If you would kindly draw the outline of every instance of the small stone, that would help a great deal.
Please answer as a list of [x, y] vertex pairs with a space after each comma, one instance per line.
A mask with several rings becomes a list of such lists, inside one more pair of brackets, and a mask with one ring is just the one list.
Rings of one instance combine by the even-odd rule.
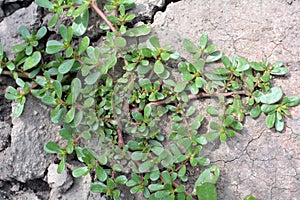
[[60, 192], [64, 193], [65, 192], [72, 186], [73, 182], [73, 180], [71, 176], [68, 172], [68, 170], [65, 170], [60, 174], [57, 173], [57, 169], [58, 165], [56, 164], [51, 164], [48, 168], [47, 181], [49, 185], [52, 189], [56, 189]]

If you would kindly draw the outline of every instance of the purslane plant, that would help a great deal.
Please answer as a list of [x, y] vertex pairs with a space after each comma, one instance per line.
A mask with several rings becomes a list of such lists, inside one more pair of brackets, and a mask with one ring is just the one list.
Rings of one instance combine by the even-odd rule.
[[[284, 128], [286, 115], [290, 115], [289, 108], [299, 104], [299, 98], [294, 96], [285, 96], [280, 88], [271, 86], [271, 80], [277, 76], [283, 76], [289, 72], [282, 62], [271, 64], [267, 62], [251, 62], [237, 55], [233, 55], [230, 59], [217, 50], [215, 45], [208, 42], [208, 35], [202, 34], [197, 45], [186, 39], [182, 41], [186, 50], [192, 54], [193, 61], [182, 61], [174, 68], [167, 67], [171, 60], [179, 60], [180, 54], [169, 46], [161, 46], [157, 36], [151, 36], [144, 45], [130, 45], [126, 39], [149, 34], [151, 26], [143, 25], [132, 28], [127, 28], [127, 23], [133, 20], [135, 16], [126, 12], [134, 6], [134, 0], [108, 0], [105, 6], [108, 17], [98, 8], [96, 0], [56, 0], [52, 2], [45, 0], [35, 0], [38, 5], [55, 13], [48, 26], [55, 26], [61, 14], [68, 16], [73, 23], [69, 28], [62, 24], [57, 27], [62, 40], [48, 40], [45, 46], [38, 41], [46, 36], [47, 28], [42, 26], [37, 32], [29, 32], [25, 26], [21, 26], [19, 30], [24, 42], [13, 47], [11, 52], [16, 53], [14, 60], [9, 60], [0, 44], [0, 74], [13, 76], [19, 88], [8, 87], [5, 95], [7, 99], [13, 100], [18, 103], [13, 112], [14, 117], [21, 116], [26, 100], [26, 95], [31, 94], [53, 108], [50, 117], [52, 122], [62, 125], [59, 134], [65, 141], [65, 145], [61, 146], [51, 140], [44, 147], [46, 152], [58, 154], [60, 159], [57, 171], [61, 173], [66, 167], [66, 159], [68, 155], [75, 154], [77, 158], [84, 166], [73, 169], [72, 174], [76, 178], [90, 173], [94, 181], [91, 186], [91, 191], [101, 193], [120, 200], [120, 185], [127, 186], [132, 194], [142, 192], [145, 197], [151, 199], [217, 199], [216, 184], [220, 173], [217, 165], [210, 165], [209, 159], [200, 156], [202, 148], [208, 143], [219, 139], [223, 141], [234, 136], [243, 129], [243, 122], [246, 115], [257, 118], [264, 112], [267, 126], [281, 132]], [[91, 11], [98, 13], [105, 23], [98, 27], [106, 31], [106, 36], [100, 45], [91, 46], [89, 37], [85, 36]], [[206, 110], [210, 120], [207, 133], [200, 133], [206, 115], [197, 110], [190, 102], [206, 98], [218, 98], [218, 107], [208, 106]], [[188, 170], [198, 166], [202, 171], [191, 189], [185, 187], [189, 179]], [[97, 148], [91, 149], [87, 146], [83, 146], [83, 140], [97, 140], [98, 144]], [[172, 79], [172, 70], [181, 73], [180, 82]], [[208, 72], [205, 68], [213, 62], [219, 65]], [[161, 125], [162, 121], [169, 121], [170, 129], [166, 128]]]

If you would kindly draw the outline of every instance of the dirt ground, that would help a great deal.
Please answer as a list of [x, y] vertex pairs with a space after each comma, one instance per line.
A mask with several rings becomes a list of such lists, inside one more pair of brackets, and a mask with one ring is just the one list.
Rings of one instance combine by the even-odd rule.
[[[189, 60], [189, 56], [184, 50], [181, 42], [185, 37], [196, 43], [202, 33], [207, 33], [212, 42], [228, 56], [235, 53], [245, 57], [252, 61], [261, 61], [267, 59], [271, 61], [282, 61], [289, 69], [288, 75], [275, 81], [274, 84], [282, 88], [286, 95], [300, 95], [300, 85], [299, 81], [300, 73], [300, 0], [272, 0], [268, 1], [258, 0], [251, 1], [241, 0], [209, 0], [205, 1], [193, 0], [170, 1], [156, 0], [138, 0], [137, 10], [132, 11], [138, 14], [139, 19], [152, 23], [152, 33], [158, 36], [163, 44], [169, 44]], [[220, 167], [221, 175], [217, 186], [219, 200], [239, 200], [251, 193], [261, 200], [300, 200], [300, 106], [291, 109], [292, 116], [287, 122], [287, 127], [281, 134], [267, 128], [262, 117], [256, 120], [245, 118], [245, 128], [241, 134], [225, 143], [213, 143], [207, 154], [211, 161]], [[89, 193], [90, 176], [74, 180], [68, 171], [61, 175], [55, 174], [56, 158], [43, 152], [43, 146], [46, 141], [57, 140], [57, 128], [49, 119], [49, 109], [33, 98], [29, 97], [24, 113], [19, 119], [11, 119], [11, 110], [14, 105], [4, 98], [4, 90], [7, 85], [13, 85], [13, 81], [7, 77], [0, 76], [0, 200], [4, 199], [23, 200], [27, 199], [38, 200], [54, 199], [79, 200], [107, 199], [97, 194]], [[0, 1], [0, 40], [8, 51], [13, 44], [20, 42], [20, 38], [17, 33], [18, 26], [23, 24], [30, 28], [37, 28], [47, 23], [49, 15], [30, 1], [25, 2], [16, 0]], [[131, 196], [124, 190], [123, 199], [141, 199], [141, 196]], [[97, 38], [97, 33], [92, 36]], [[203, 105], [198, 105], [201, 110]]]

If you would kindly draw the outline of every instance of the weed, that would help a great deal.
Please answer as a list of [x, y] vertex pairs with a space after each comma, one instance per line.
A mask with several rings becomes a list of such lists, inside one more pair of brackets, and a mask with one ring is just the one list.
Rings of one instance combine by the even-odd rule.
[[[136, 17], [126, 12], [134, 6], [134, 0], [108, 0], [105, 9], [111, 15], [107, 16], [98, 8], [96, 0], [57, 0], [53, 3], [47, 0], [35, 0], [38, 5], [55, 13], [47, 26], [52, 27], [57, 23], [60, 15], [65, 14], [74, 22], [70, 27], [60, 24], [58, 29], [62, 40], [48, 40], [45, 47], [38, 42], [47, 34], [47, 27], [42, 27], [36, 32], [29, 32], [25, 26], [21, 26], [19, 30], [25, 42], [12, 47], [12, 52], [16, 53], [16, 59], [9, 61], [0, 44], [0, 74], [13, 76], [19, 89], [9, 86], [5, 97], [18, 103], [13, 112], [14, 117], [20, 116], [23, 110], [27, 95], [31, 94], [53, 108], [50, 116], [52, 121], [62, 126], [59, 135], [65, 140], [65, 144], [61, 146], [50, 140], [44, 147], [46, 152], [60, 155], [60, 162], [57, 170], [60, 174], [66, 167], [66, 159], [68, 155], [75, 153], [78, 159], [85, 166], [76, 168], [72, 172], [74, 178], [92, 174], [94, 181], [91, 186], [91, 191], [101, 193], [120, 200], [120, 185], [127, 186], [132, 194], [140, 192], [148, 199], [217, 199], [216, 184], [220, 173], [218, 166], [210, 164], [208, 159], [200, 156], [201, 151], [207, 143], [219, 139], [224, 142], [228, 137], [232, 138], [243, 129], [245, 114], [257, 119], [262, 113], [266, 114], [266, 126], [281, 132], [284, 128], [286, 115], [290, 115], [289, 108], [299, 104], [299, 98], [294, 96], [284, 96], [281, 88], [272, 86], [270, 81], [277, 76], [285, 75], [288, 71], [280, 61], [270, 65], [269, 61], [261, 62], [250, 62], [246, 59], [237, 55], [228, 58], [215, 48], [215, 44], [209, 44], [207, 34], [202, 34], [197, 45], [186, 39], [182, 41], [183, 45], [193, 58], [192, 62], [179, 62], [176, 70], [181, 74], [181, 81], [173, 80], [167, 64], [172, 60], [179, 60], [180, 54], [169, 46], [161, 46], [159, 40], [156, 36], [149, 37], [145, 45], [136, 46], [128, 44], [127, 38], [147, 35], [151, 30], [149, 25], [141, 25], [130, 29], [125, 25]], [[100, 28], [106, 31], [106, 37], [100, 45], [91, 46], [89, 37], [83, 35], [87, 29], [90, 10], [97, 12], [106, 24], [101, 24]], [[200, 134], [205, 115], [200, 114], [190, 102], [213, 97], [218, 99], [218, 107], [209, 106], [205, 109], [210, 118], [209, 129], [205, 134]], [[200, 166], [202, 170], [194, 184], [194, 190], [189, 193], [184, 184], [189, 180], [187, 168]], [[99, 146], [95, 151], [81, 144], [82, 139], [97, 139]], [[169, 116], [171, 130], [168, 132], [159, 124]], [[204, 70], [212, 63], [218, 63], [220, 67], [215, 67], [211, 73]], [[248, 199], [255, 198], [249, 195]]]

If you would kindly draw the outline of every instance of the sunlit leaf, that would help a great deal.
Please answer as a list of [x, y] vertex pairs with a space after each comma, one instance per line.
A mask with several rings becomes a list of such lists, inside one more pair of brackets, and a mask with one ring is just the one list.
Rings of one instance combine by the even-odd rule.
[[137, 37], [149, 34], [151, 31], [151, 27], [148, 25], [144, 24], [139, 26], [138, 26], [127, 30], [125, 34], [125, 36], [133, 37]]
[[273, 89], [272, 87], [268, 93], [263, 95], [259, 97], [259, 100], [263, 103], [268, 104], [272, 104], [277, 102], [282, 98], [283, 94], [281, 88], [277, 87], [273, 87]]
[[31, 56], [26, 59], [24, 65], [23, 64], [24, 71], [28, 70], [34, 67], [40, 62], [41, 58], [41, 53], [39, 51], [35, 51]]

